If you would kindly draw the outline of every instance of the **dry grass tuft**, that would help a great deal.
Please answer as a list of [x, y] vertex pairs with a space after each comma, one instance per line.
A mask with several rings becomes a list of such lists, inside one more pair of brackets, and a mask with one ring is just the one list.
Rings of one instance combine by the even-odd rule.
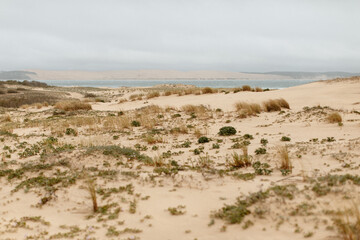
[[132, 101], [138, 100], [142, 100], [142, 97], [145, 95], [143, 94], [133, 94], [129, 96], [129, 100]]
[[145, 141], [149, 144], [163, 143], [164, 141], [164, 139], [162, 137], [158, 135], [153, 135], [149, 134], [144, 137], [144, 141]]
[[261, 107], [259, 104], [253, 103], [249, 104], [251, 103], [242, 102], [238, 102], [234, 104], [237, 112], [239, 113], [239, 117], [244, 118], [248, 117], [249, 116], [253, 116], [257, 114], [261, 113]]
[[0, 117], [0, 122], [12, 122], [11, 116], [7, 114], [5, 115]]
[[288, 103], [285, 99], [281, 98], [279, 99], [271, 99], [267, 101], [263, 102], [264, 110], [267, 112], [277, 111], [281, 111], [281, 108], [285, 108], [290, 109], [290, 107]]
[[98, 211], [97, 198], [96, 194], [95, 183], [93, 179], [88, 178], [86, 182], [87, 186], [87, 190], [89, 191], [92, 202], [93, 208], [93, 212], [96, 213]]
[[341, 212], [340, 218], [335, 219], [334, 222], [341, 236], [341, 239], [346, 240], [359, 240], [360, 238], [360, 213], [359, 204], [354, 201], [353, 206], [349, 209], [345, 211]]
[[259, 87], [256, 87], [255, 90], [257, 92], [263, 92], [263, 89]]
[[83, 102], [79, 101], [59, 101], [61, 102], [57, 102], [54, 107], [57, 109], [58, 109], [66, 111], [86, 110], [91, 110], [92, 108], [90, 104], [88, 103]]
[[146, 127], [144, 128], [151, 130], [149, 129], [153, 129], [156, 126], [158, 122], [156, 121], [159, 120], [155, 118], [148, 115], [141, 115], [138, 119], [140, 123], [141, 126]]
[[189, 114], [191, 113], [200, 114], [206, 113], [208, 110], [208, 108], [203, 105], [193, 105], [189, 104], [187, 105], [183, 105], [185, 106], [181, 107], [181, 110]]
[[147, 94], [146, 98], [148, 99], [155, 98], [160, 96], [160, 93], [157, 91], [153, 91], [155, 92], [151, 92]]
[[277, 101], [270, 99], [270, 100], [263, 102], [263, 104], [265, 111], [269, 112], [276, 111], [281, 111], [281, 107], [278, 103]]
[[161, 107], [157, 105], [152, 104], [152, 105], [147, 106], [140, 109], [141, 113], [148, 115], [153, 114], [163, 113], [165, 110]]
[[245, 145], [242, 149], [243, 153], [242, 155], [237, 154], [239, 153], [234, 152], [232, 155], [232, 159], [226, 163], [232, 168], [239, 168], [251, 166], [252, 159], [251, 156], [248, 155], [248, 150], [246, 146]]
[[169, 96], [173, 94], [173, 92], [171, 91], [165, 91], [164, 94], [164, 96]]
[[199, 129], [200, 128], [195, 128], [194, 131], [194, 135], [197, 139], [198, 138], [204, 135], [204, 132]]
[[274, 100], [277, 101], [281, 108], [283, 108], [290, 109], [290, 105], [289, 104], [285, 99], [281, 98]]
[[286, 146], [283, 146], [278, 148], [278, 151], [280, 159], [280, 169], [283, 170], [290, 170], [290, 172], [292, 168], [292, 164], [290, 159], [289, 156], [288, 150]]
[[342, 122], [342, 118], [340, 114], [337, 112], [332, 112], [334, 113], [330, 113], [327, 117], [326, 120], [330, 123], [340, 123]]
[[252, 88], [248, 85], [243, 85], [242, 87], [242, 91], [252, 91]]
[[212, 88], [208, 87], [206, 87], [202, 89], [202, 94], [211, 94], [215, 92]]

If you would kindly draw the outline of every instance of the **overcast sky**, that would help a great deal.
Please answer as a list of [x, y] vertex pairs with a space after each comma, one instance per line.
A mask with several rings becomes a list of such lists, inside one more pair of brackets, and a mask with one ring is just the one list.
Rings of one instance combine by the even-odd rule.
[[360, 72], [360, 0], [354, 0], [217, 0], [66, 0], [0, 0], [0, 70], [38, 69], [57, 70], [110, 70], [143, 69], [208, 70], [248, 71], [341, 71]]

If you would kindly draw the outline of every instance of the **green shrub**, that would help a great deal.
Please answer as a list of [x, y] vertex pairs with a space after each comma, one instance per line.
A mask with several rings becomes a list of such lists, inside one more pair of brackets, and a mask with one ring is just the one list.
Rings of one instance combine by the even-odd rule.
[[269, 175], [273, 172], [272, 171], [270, 168], [269, 170], [270, 166], [270, 165], [266, 163], [262, 163], [258, 161], [256, 161], [256, 162], [252, 164], [253, 169], [254, 168], [256, 176], [257, 175]]
[[284, 136], [281, 138], [281, 141], [291, 141], [291, 138]]
[[203, 136], [198, 139], [198, 143], [206, 143], [210, 141], [210, 139], [205, 136]]
[[260, 141], [261, 145], [266, 146], [268, 142], [268, 140], [264, 138], [263, 137]]
[[246, 134], [242, 137], [244, 137], [244, 139], [250, 139], [251, 140], [255, 138], [250, 134]]
[[231, 126], [226, 126], [221, 128], [220, 127], [219, 134], [221, 136], [226, 136], [235, 135], [237, 132], [235, 128]]
[[266, 149], [264, 148], [259, 148], [255, 150], [256, 155], [265, 154], [266, 153]]
[[65, 132], [66, 135], [70, 135], [77, 136], [78, 135], [77, 131], [72, 128], [67, 128]]
[[221, 146], [217, 143], [214, 143], [212, 146], [213, 149], [219, 149], [220, 147]]

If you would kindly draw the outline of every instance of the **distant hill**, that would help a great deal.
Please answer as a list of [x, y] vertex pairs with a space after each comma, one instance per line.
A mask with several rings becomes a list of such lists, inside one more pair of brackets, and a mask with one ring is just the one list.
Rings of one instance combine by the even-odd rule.
[[36, 73], [35, 72], [25, 71], [0, 71], [0, 80], [31, 80], [34, 75], [36, 75]]
[[132, 70], [110, 71], [59, 71], [37, 70], [28, 70], [26, 71], [4, 71], [0, 72], [0, 80], [35, 80], [39, 81], [44, 80], [118, 80], [125, 79], [129, 80], [134, 79], [195, 79], [193, 80], [202, 79], [220, 79], [259, 80], [278, 80], [285, 79], [289, 80], [294, 79], [319, 80], [324, 80], [342, 77], [360, 76], [360, 73], [336, 72], [283, 72], [279, 71], [259, 73], [252, 72], [252, 73], [221, 71], [187, 71], [165, 70]]
[[266, 72], [262, 74], [265, 74], [285, 76], [286, 76], [290, 78], [297, 79], [306, 79], [323, 80], [337, 78], [341, 77], [345, 77], [360, 76], [360, 73], [339, 72], [287, 72], [275, 71], [273, 72]]
[[234, 72], [224, 71], [187, 71], [165, 70], [131, 70], [109, 71], [59, 71], [37, 70], [28, 70], [25, 74], [33, 80], [97, 80], [119, 80], [124, 79], [128, 80], [135, 79], [141, 79], [145, 80], [149, 79], [191, 79], [195, 80], [208, 79], [242, 79], [246, 80], [257, 79], [285, 79], [285, 76], [268, 74]]

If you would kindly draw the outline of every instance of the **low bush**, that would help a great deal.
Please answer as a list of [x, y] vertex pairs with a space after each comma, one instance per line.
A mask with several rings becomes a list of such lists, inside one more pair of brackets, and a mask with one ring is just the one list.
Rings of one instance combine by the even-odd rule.
[[242, 90], [242, 88], [234, 88], [233, 91], [235, 93], [243, 91]]
[[59, 101], [61, 102], [57, 102], [54, 107], [57, 109], [63, 110], [66, 111], [86, 110], [91, 110], [92, 108], [90, 104], [85, 102], [77, 101]]
[[259, 148], [255, 150], [255, 154], [258, 155], [262, 154], [266, 154], [266, 149], [264, 148]]
[[226, 136], [235, 135], [237, 132], [235, 128], [231, 126], [227, 126], [220, 128], [218, 135], [219, 134], [221, 136]]
[[18, 93], [18, 91], [14, 89], [9, 89], [8, 88], [7, 93]]
[[203, 136], [198, 139], [198, 143], [206, 143], [210, 141], [210, 139], [208, 137], [204, 136]]
[[36, 81], [26, 81], [28, 80], [20, 81], [12, 80], [9, 80], [2, 82], [9, 85], [20, 85], [32, 87], [47, 87], [49, 86], [45, 83]]
[[291, 141], [291, 138], [290, 138], [286, 136], [282, 136], [281, 141]]
[[139, 121], [134, 120], [134, 121], [131, 122], [131, 126], [136, 127], [140, 127], [141, 125]]
[[46, 102], [50, 104], [56, 103], [55, 102], [59, 99], [55, 96], [47, 93], [36, 91], [26, 91], [26, 92], [19, 94], [6, 95], [2, 95], [0, 98], [0, 107], [11, 108], [17, 108], [23, 105], [31, 105], [35, 103], [42, 103]]
[[92, 93], [85, 93], [84, 97], [87, 98], [95, 98], [98, 96]]

